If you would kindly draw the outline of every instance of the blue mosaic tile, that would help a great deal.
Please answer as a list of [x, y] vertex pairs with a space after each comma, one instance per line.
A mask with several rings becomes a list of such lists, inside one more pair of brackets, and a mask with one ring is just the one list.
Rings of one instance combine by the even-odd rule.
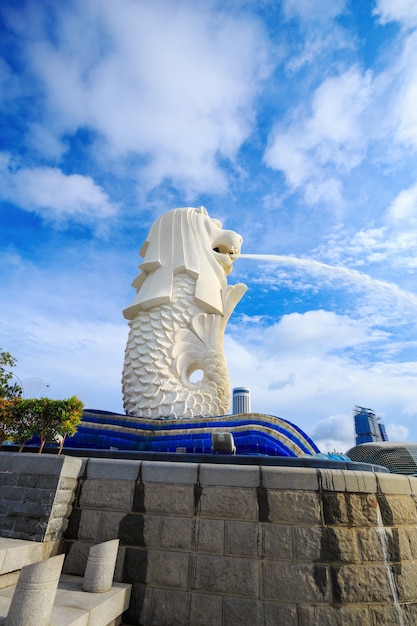
[[[211, 453], [211, 429], [220, 429], [233, 434], [238, 454], [255, 454], [273, 456], [298, 456], [320, 452], [313, 441], [298, 427], [284, 419], [270, 415], [252, 414], [245, 416], [224, 416], [212, 418], [198, 418], [187, 420], [173, 420], [169, 419], [149, 420], [90, 410], [85, 412], [82, 423], [74, 437], [68, 439], [66, 445], [72, 447], [106, 449], [112, 447], [123, 450], [141, 450], [167, 452], [176, 452], [176, 448], [185, 448], [188, 453]], [[116, 435], [114, 429], [115, 425], [119, 429]], [[254, 431], [253, 426], [260, 428]]]

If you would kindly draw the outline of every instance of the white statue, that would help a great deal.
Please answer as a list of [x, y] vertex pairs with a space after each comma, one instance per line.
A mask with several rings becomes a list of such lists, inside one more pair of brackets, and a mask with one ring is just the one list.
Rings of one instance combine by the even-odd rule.
[[[228, 410], [230, 401], [230, 387], [223, 347], [224, 332], [228, 319], [247, 288], [244, 284], [227, 285], [226, 275], [231, 272], [233, 260], [239, 255], [242, 241], [241, 236], [232, 231], [223, 230], [220, 222], [209, 217], [205, 207], [175, 209], [162, 215], [153, 225], [140, 253], [144, 260], [140, 267], [140, 273], [132, 284], [138, 291], [131, 305], [123, 313], [130, 326], [122, 378], [125, 414], [147, 418], [163, 417], [184, 418], [224, 415]], [[197, 371], [203, 377], [195, 381]]]

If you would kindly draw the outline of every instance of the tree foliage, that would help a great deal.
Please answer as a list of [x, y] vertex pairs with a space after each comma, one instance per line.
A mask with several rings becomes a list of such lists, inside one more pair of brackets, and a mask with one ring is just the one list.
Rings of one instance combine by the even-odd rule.
[[83, 408], [82, 402], [74, 396], [65, 400], [53, 400], [46, 398], [42, 398], [35, 403], [34, 410], [36, 412], [35, 425], [35, 433], [39, 438], [41, 442], [40, 453], [42, 451], [47, 440], [55, 440], [60, 442], [60, 450], [62, 450], [63, 442], [67, 436], [75, 434], [78, 425], [81, 419]]
[[36, 399], [17, 399], [17, 402], [15, 399], [13, 406], [13, 431], [9, 439], [14, 442], [20, 444], [19, 452], [22, 451], [25, 444], [36, 433], [36, 411], [34, 405], [36, 403]]
[[66, 437], [74, 435], [81, 420], [83, 409], [83, 403], [75, 396], [62, 400], [53, 400], [46, 397], [25, 399], [21, 398], [22, 390], [20, 386], [10, 384], [14, 374], [9, 368], [15, 367], [17, 362], [13, 356], [0, 348], [0, 447], [5, 440], [19, 443], [19, 451], [22, 451], [25, 444], [34, 437], [38, 437], [40, 441], [39, 453], [43, 450], [45, 443], [50, 440], [59, 443], [61, 452]]
[[19, 385], [11, 385], [10, 383], [14, 375], [10, 368], [16, 367], [17, 360], [8, 352], [0, 348], [0, 398], [11, 398], [19, 395], [23, 392]]
[[40, 441], [39, 453], [43, 450], [45, 443], [50, 440], [59, 443], [61, 453], [65, 437], [74, 435], [81, 420], [83, 409], [83, 403], [74, 396], [63, 400], [54, 400], [47, 398], [36, 399], [0, 398], [0, 446], [6, 439], [20, 444], [19, 452], [23, 450], [24, 445], [34, 436], [38, 437]]
[[18, 398], [7, 399], [0, 396], [0, 447], [5, 440], [11, 440], [16, 434], [16, 415], [15, 408], [16, 402], [18, 402]]

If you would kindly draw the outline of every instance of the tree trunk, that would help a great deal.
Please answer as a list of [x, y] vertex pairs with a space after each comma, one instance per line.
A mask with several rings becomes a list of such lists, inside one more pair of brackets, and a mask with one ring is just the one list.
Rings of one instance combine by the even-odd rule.
[[65, 441], [67, 434], [68, 433], [65, 433], [62, 438], [60, 442], [59, 447], [58, 455], [60, 455], [62, 452]]
[[46, 438], [41, 438], [41, 444], [39, 449], [38, 452], [40, 454], [42, 453], [44, 446], [46, 442]]

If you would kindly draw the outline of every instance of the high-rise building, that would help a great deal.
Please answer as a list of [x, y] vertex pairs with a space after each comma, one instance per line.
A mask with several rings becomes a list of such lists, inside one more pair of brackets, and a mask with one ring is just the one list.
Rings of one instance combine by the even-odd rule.
[[388, 437], [384, 423], [383, 423], [381, 418], [378, 418], [378, 425], [382, 439], [382, 441], [388, 441]]
[[368, 408], [357, 406], [355, 406], [353, 410], [356, 438], [356, 445], [369, 442], [375, 442], [388, 441], [386, 430], [381, 418], [377, 418], [375, 412]]
[[233, 389], [233, 414], [251, 413], [250, 389], [242, 387], [238, 387]]

